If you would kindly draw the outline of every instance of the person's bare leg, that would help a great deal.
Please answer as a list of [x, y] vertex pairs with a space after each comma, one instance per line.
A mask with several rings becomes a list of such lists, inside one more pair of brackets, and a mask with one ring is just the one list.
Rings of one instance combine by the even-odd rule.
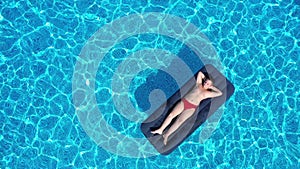
[[181, 100], [174, 108], [172, 111], [165, 120], [160, 128], [156, 130], [150, 132], [153, 134], [159, 134], [161, 135], [165, 128], [169, 125], [173, 118], [180, 114], [183, 110], [184, 108], [184, 104]]
[[192, 116], [195, 110], [196, 109], [188, 109], [184, 111], [183, 111], [175, 122], [163, 136], [164, 140], [164, 145], [166, 145], [168, 140], [168, 137], [180, 127], [183, 123], [185, 121], [190, 117]]

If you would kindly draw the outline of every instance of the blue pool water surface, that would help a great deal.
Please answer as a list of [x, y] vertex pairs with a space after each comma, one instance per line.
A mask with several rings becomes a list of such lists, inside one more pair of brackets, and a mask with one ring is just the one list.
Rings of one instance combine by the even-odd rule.
[[[193, 1], [189, 0], [165, 1], [159, 0], [143, 1], [125, 0], [121, 1], [95, 0], [90, 1], [78, 0], [53, 1], [47, 0], [9, 1], [5, 0], [0, 2], [0, 83], [0, 168], [156, 168], [288, 168], [293, 169], [300, 168], [300, 99], [299, 95], [300, 63], [300, 0], [251, 0], [243, 1], [229, 0], [219, 1], [215, 0]], [[84, 130], [75, 112], [76, 108], [73, 103], [72, 79], [76, 63], [79, 59], [80, 52], [91, 36], [98, 30], [107, 24], [128, 15], [147, 12], [157, 12], [177, 16], [197, 26], [210, 40], [216, 51], [223, 68], [222, 72], [235, 86], [235, 93], [225, 104], [223, 115], [211, 137], [205, 143], [199, 143], [199, 134], [201, 127], [197, 130], [174, 151], [169, 156], [156, 155], [148, 157], [125, 157], [96, 144]], [[112, 97], [114, 93], [111, 83], [119, 65], [128, 59], [130, 55], [142, 49], [164, 49], [178, 56], [189, 66], [192, 72], [197, 71], [201, 63], [185, 43], [169, 37], [150, 33], [129, 37], [116, 44], [102, 60], [98, 67], [95, 86], [95, 93], [98, 106], [102, 111], [105, 122], [124, 135], [135, 138], [144, 138], [139, 127], [141, 123], [129, 120], [116, 110]], [[126, 93], [135, 109], [146, 111], [151, 105], [148, 97], [152, 90], [161, 88], [167, 98], [179, 88], [175, 80], [166, 72], [149, 67], [135, 75]], [[136, 65], [146, 63], [146, 59], [134, 59]], [[113, 137], [111, 137], [111, 146], [116, 146]], [[126, 143], [117, 146], [128, 147]], [[140, 151], [145, 151], [142, 146]]]

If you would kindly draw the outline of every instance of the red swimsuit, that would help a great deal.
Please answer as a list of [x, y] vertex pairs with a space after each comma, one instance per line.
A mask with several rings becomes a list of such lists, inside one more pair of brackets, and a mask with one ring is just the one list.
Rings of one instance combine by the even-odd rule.
[[189, 109], [195, 108], [198, 106], [191, 103], [187, 100], [184, 98], [182, 100], [184, 104], [184, 110]]

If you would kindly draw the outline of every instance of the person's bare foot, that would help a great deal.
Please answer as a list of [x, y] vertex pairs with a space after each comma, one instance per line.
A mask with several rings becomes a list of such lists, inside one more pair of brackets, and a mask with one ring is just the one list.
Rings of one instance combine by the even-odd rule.
[[163, 139], [163, 141], [165, 146], [166, 146], [168, 139], [168, 135], [167, 137], [165, 133], [163, 136], [164, 141]]
[[157, 134], [161, 135], [162, 133], [162, 131], [158, 129], [158, 130], [151, 131], [152, 134]]

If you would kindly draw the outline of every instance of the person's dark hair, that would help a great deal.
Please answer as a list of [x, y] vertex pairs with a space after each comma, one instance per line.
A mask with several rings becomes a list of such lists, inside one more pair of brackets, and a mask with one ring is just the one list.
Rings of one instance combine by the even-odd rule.
[[202, 86], [204, 86], [204, 84], [207, 80], [211, 80], [214, 84], [214, 81], [212, 77], [206, 72], [203, 73], [205, 77], [202, 79]]

